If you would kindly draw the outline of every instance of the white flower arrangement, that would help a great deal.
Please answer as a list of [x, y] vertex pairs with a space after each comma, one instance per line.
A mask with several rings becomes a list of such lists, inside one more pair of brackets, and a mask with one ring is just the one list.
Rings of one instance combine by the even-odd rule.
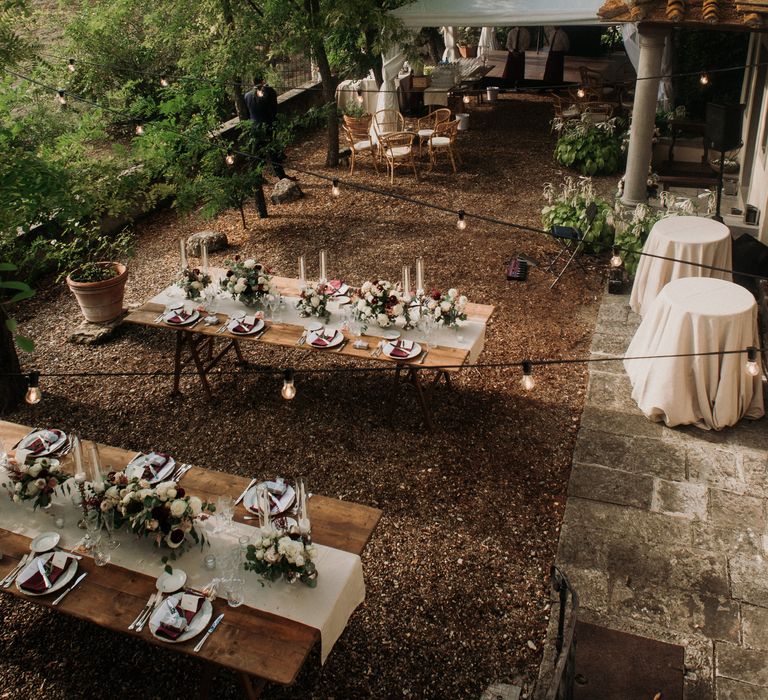
[[27, 500], [33, 500], [35, 509], [39, 507], [47, 507], [51, 502], [51, 498], [55, 490], [63, 486], [70, 476], [61, 471], [59, 460], [47, 458], [36, 458], [29, 464], [24, 463], [20, 464], [14, 459], [9, 459], [6, 468], [9, 482], [4, 484], [12, 500], [16, 503]]
[[454, 287], [444, 293], [438, 290], [433, 290], [429, 295], [425, 295], [421, 300], [422, 311], [431, 315], [438, 326], [448, 326], [455, 329], [459, 327], [461, 321], [465, 321], [468, 317], [465, 311], [468, 300], [466, 296], [460, 294]]
[[200, 298], [204, 289], [209, 286], [212, 280], [210, 275], [196, 268], [186, 268], [181, 271], [175, 284], [183, 290], [187, 299], [194, 300]]
[[229, 268], [221, 284], [222, 289], [234, 298], [247, 306], [255, 306], [259, 304], [264, 296], [272, 292], [271, 277], [270, 271], [264, 266], [258, 263], [253, 259], [240, 260], [240, 256], [235, 256], [234, 261], [224, 261]]
[[309, 284], [302, 288], [296, 307], [302, 317], [316, 316], [321, 317], [328, 316], [327, 305], [331, 298], [331, 290], [325, 283], [318, 283], [316, 284]]
[[254, 572], [269, 581], [275, 581], [282, 577], [291, 584], [299, 580], [311, 587], [315, 587], [317, 583], [317, 571], [314, 562], [317, 552], [315, 545], [311, 544], [307, 537], [297, 532], [287, 532], [271, 527], [259, 528], [255, 537], [256, 543], [247, 546], [245, 569]]
[[374, 325], [380, 328], [395, 327], [399, 329], [408, 329], [413, 327], [419, 318], [419, 308], [418, 301], [402, 291], [399, 286], [385, 280], [365, 281], [353, 296], [352, 300], [354, 312], [363, 325], [364, 330]]

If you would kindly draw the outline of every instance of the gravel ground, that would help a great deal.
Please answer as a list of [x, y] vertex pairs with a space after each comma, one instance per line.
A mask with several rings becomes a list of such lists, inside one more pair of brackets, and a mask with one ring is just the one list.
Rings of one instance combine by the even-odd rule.
[[[130, 449], [162, 449], [185, 461], [247, 476], [307, 475], [311, 490], [382, 508], [385, 514], [363, 556], [368, 594], [322, 669], [315, 651], [294, 688], [267, 687], [265, 698], [478, 697], [491, 682], [535, 677], [548, 617], [547, 573], [555, 554], [573, 445], [584, 398], [586, 371], [580, 364], [537, 370], [535, 390], [528, 395], [519, 387], [520, 369], [469, 370], [435, 395], [435, 432], [422, 428], [413, 396], [406, 396], [394, 421], [381, 410], [390, 384], [385, 375], [297, 375], [298, 398], [289, 403], [281, 399], [277, 377], [215, 377], [215, 402], [207, 405], [197, 384], [187, 381], [183, 400], [170, 399], [170, 379], [51, 379], [43, 383], [44, 401], [6, 416], [7, 420], [58, 427]], [[527, 283], [506, 282], [502, 263], [518, 252], [544, 262], [556, 249], [545, 236], [470, 221], [467, 231], [457, 231], [454, 217], [382, 197], [348, 190], [335, 200], [327, 183], [302, 175], [303, 201], [271, 208], [270, 219], [259, 221], [250, 206], [248, 231], [235, 211], [208, 223], [164, 210], [141, 223], [126, 301], [140, 303], [167, 284], [177, 263], [177, 238], [205, 227], [227, 232], [234, 251], [255, 256], [279, 273], [293, 275], [297, 255], [305, 253], [311, 265], [320, 246], [329, 249], [330, 271], [354, 283], [376, 275], [397, 280], [401, 264], [425, 256], [428, 285], [456, 285], [474, 301], [497, 305], [481, 360], [490, 362], [587, 355], [605, 264], [591, 261], [588, 273], [572, 272], [552, 291], [550, 275], [533, 268]], [[201, 671], [198, 662], [4, 596], [0, 600], [0, 698], [92, 698], [105, 692], [154, 698], [180, 697], [193, 692]], [[543, 183], [561, 178], [552, 158], [551, 107], [542, 97], [503, 99], [496, 107], [470, 105], [472, 130], [459, 139], [465, 166], [455, 178], [444, 165], [417, 185], [411, 175], [397, 173], [394, 191], [538, 227]], [[37, 339], [36, 366], [43, 371], [171, 369], [171, 333], [125, 326], [110, 343], [97, 347], [72, 346], [65, 339], [80, 317], [74, 300], [61, 285], [42, 290], [21, 312], [23, 331]], [[274, 366], [342, 366], [350, 360], [247, 345], [251, 361]], [[317, 135], [288, 154], [301, 167], [323, 171], [323, 138]], [[223, 671], [216, 676], [216, 697], [237, 697], [234, 675]], [[354, 180], [387, 190], [388, 182], [364, 162]], [[608, 191], [613, 178], [598, 183]]]

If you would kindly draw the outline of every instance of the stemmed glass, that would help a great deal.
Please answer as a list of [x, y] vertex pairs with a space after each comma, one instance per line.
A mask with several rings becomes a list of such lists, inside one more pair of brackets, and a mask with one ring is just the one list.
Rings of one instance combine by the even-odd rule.
[[274, 322], [279, 323], [283, 321], [285, 309], [286, 305], [283, 297], [279, 292], [275, 296], [275, 304], [273, 314], [273, 318]]
[[103, 523], [108, 535], [107, 542], [108, 547], [112, 550], [116, 549], [120, 546], [120, 542], [114, 536], [115, 531], [114, 524], [114, 509], [112, 508], [102, 512]]
[[434, 337], [436, 329], [436, 324], [433, 316], [428, 312], [421, 316], [418, 325], [424, 337], [424, 341], [427, 349], [432, 349], [436, 347], [434, 343]]

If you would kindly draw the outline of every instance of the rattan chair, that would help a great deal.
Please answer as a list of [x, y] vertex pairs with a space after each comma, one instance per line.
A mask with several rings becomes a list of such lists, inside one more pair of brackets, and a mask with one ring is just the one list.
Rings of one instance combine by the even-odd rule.
[[430, 172], [437, 163], [438, 156], [441, 151], [447, 153], [453, 170], [454, 175], [457, 171], [456, 164], [457, 159], [461, 162], [458, 152], [454, 155], [454, 150], [458, 129], [459, 120], [456, 120], [445, 123], [437, 124], [433, 132], [428, 141], [430, 164]]
[[447, 108], [439, 108], [417, 121], [417, 133], [419, 141], [419, 154], [421, 157], [423, 144], [428, 141], [434, 132], [435, 128], [438, 124], [444, 123], [449, 121], [451, 117], [451, 110]]
[[403, 165], [412, 167], [415, 176], [418, 182], [419, 177], [414, 156], [414, 150], [413, 141], [415, 134], [411, 132], [397, 132], [380, 136], [380, 145], [379, 152], [381, 156], [386, 162], [391, 184], [394, 182], [394, 172], [395, 168]]
[[345, 124], [342, 128], [348, 140], [351, 152], [350, 161], [350, 175], [354, 172], [355, 165], [358, 154], [370, 154], [375, 169], [378, 174], [378, 157], [376, 151], [376, 144], [373, 143], [369, 131], [369, 127], [354, 128]]
[[613, 116], [614, 108], [614, 104], [603, 102], [588, 102], [581, 105], [582, 114], [586, 114], [588, 119], [593, 123], [605, 122]]

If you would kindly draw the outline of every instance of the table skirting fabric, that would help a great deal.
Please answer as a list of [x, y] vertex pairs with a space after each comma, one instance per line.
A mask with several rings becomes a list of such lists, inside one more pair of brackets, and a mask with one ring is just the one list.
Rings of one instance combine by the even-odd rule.
[[[365, 587], [360, 557], [355, 554], [316, 544], [318, 552], [315, 561], [318, 572], [316, 589], [301, 583], [290, 584], [282, 580], [262, 585], [259, 575], [246, 571], [242, 572], [246, 584], [244, 605], [319, 629], [321, 636], [321, 663], [325, 661], [333, 646], [345, 628], [349, 618], [365, 597]], [[33, 509], [31, 503], [14, 504], [5, 499], [0, 511], [0, 528], [30, 538], [55, 529], [53, 515], [64, 511], [65, 525], [57, 531], [61, 534], [60, 547], [71, 548], [82, 540], [85, 532], [76, 526], [81, 514], [67, 496], [56, 492], [50, 511]], [[186, 586], [200, 590], [217, 577], [223, 577], [223, 572], [218, 568], [212, 571], [204, 568], [203, 556], [211, 551], [223, 562], [225, 553], [238, 546], [238, 537], [245, 535], [252, 539], [256, 536], [257, 528], [235, 521], [233, 533], [229, 536], [213, 534], [210, 547], [191, 546], [172, 566], [187, 573]], [[154, 547], [150, 539], [138, 537], [129, 531], [118, 530], [115, 534], [121, 545], [110, 552], [112, 565], [153, 577], [160, 576], [164, 567], [161, 558], [171, 550]], [[6, 481], [4, 470], [0, 469], [0, 484]], [[66, 482], [75, 491], [74, 480]]]
[[[672, 216], [660, 220], [654, 225], [643, 248], [643, 253], [731, 270], [732, 266], [732, 248], [729, 228], [722, 223], [702, 217], [688, 216]], [[732, 281], [731, 273], [648, 256], [641, 256], [636, 273], [630, 300], [631, 309], [641, 315], [645, 314], [665, 285], [673, 280], [686, 277], [708, 277]]]
[[632, 397], [645, 415], [655, 421], [663, 421], [668, 425], [693, 424], [704, 429], [721, 429], [735, 424], [743, 417], [755, 419], [765, 415], [761, 379], [750, 375], [745, 371], [746, 352], [721, 355], [657, 358], [661, 355], [745, 350], [750, 346], [758, 346], [757, 307], [755, 300], [746, 289], [725, 280], [696, 277], [675, 280], [666, 285], [648, 309], [626, 352], [627, 357], [652, 356], [656, 359], [625, 360], [624, 365], [633, 387]]

